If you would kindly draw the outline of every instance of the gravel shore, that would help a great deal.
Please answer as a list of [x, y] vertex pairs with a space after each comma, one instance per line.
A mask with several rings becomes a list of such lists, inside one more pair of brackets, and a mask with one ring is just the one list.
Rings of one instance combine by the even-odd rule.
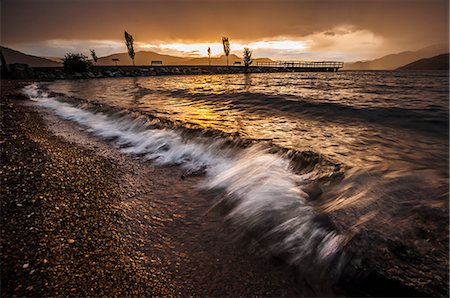
[[314, 288], [280, 262], [266, 257], [250, 240], [233, 242], [233, 228], [225, 222], [219, 210], [212, 209], [211, 194], [202, 193], [197, 186], [201, 177], [188, 177], [181, 180], [182, 172], [178, 167], [155, 167], [136, 158], [125, 156], [107, 144], [93, 138], [75, 126], [28, 105], [19, 91], [28, 81], [2, 81], [1, 114], [1, 224], [2, 228], [1, 267], [1, 296], [128, 296], [132, 295], [177, 296], [197, 295], [203, 296], [290, 296], [333, 295], [333, 291], [325, 287]]

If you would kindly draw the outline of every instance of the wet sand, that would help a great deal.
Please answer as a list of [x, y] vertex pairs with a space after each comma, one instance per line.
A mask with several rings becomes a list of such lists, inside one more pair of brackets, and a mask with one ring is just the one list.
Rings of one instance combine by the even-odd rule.
[[214, 207], [214, 197], [197, 188], [202, 177], [186, 176], [179, 167], [157, 167], [138, 158], [124, 155], [115, 148], [91, 137], [73, 124], [30, 106], [17, 92], [26, 82], [16, 81], [2, 81], [1, 173], [2, 267], [1, 278], [2, 296], [124, 296], [128, 295], [266, 296], [331, 296], [337, 294], [325, 285], [313, 286], [282, 262], [271, 257], [251, 239], [242, 237], [237, 241], [233, 225], [226, 221], [220, 209]]

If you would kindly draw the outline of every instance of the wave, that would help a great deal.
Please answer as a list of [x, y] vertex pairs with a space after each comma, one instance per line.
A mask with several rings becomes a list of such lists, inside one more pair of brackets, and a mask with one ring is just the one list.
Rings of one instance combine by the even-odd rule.
[[324, 215], [313, 206], [307, 187], [313, 182], [315, 173], [310, 169], [303, 174], [299, 174], [294, 169], [296, 165], [292, 161], [292, 154], [273, 153], [270, 149], [261, 145], [251, 145], [246, 148], [238, 148], [227, 146], [225, 140], [219, 138], [197, 137], [187, 137], [175, 129], [156, 128], [144, 117], [137, 117], [125, 112], [106, 113], [86, 108], [85, 104], [78, 105], [61, 101], [44, 91], [35, 83], [24, 88], [24, 93], [39, 106], [51, 110], [61, 118], [75, 122], [97, 137], [106, 140], [124, 153], [140, 156], [144, 160], [149, 160], [158, 165], [178, 165], [188, 172], [205, 172], [204, 180], [200, 186], [204, 189], [220, 193], [218, 201], [213, 203], [225, 203], [229, 209], [227, 217], [244, 231], [253, 235], [276, 255], [281, 256], [291, 264], [303, 271], [313, 273], [319, 277], [324, 275], [338, 277], [345, 262], [345, 253], [344, 248], [347, 238], [336, 231], [331, 224], [323, 220]]
[[[329, 101], [311, 101], [301, 96], [285, 94], [281, 95], [269, 95], [264, 93], [239, 91], [237, 92], [218, 94], [199, 93], [182, 90], [176, 90], [170, 91], [164, 90], [152, 91], [159, 95], [164, 94], [170, 97], [204, 100], [208, 100], [215, 102], [219, 99], [225, 101], [237, 109], [245, 109], [251, 113], [268, 113], [271, 109], [298, 116], [318, 118], [324, 118], [328, 121], [351, 121], [355, 120], [370, 123], [375, 123], [390, 127], [411, 129], [430, 133], [443, 134], [448, 135], [449, 116], [448, 111], [440, 106], [429, 107], [420, 109], [415, 109], [404, 107], [384, 107], [376, 106], [370, 107], [362, 105], [360, 106], [355, 106]], [[263, 105], [264, 109], [260, 109]]]

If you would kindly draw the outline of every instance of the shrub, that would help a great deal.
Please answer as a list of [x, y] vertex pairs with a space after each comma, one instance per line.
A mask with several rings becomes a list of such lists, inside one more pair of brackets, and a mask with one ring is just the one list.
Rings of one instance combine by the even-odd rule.
[[92, 66], [91, 62], [86, 59], [89, 58], [83, 55], [84, 54], [72, 53], [67, 53], [63, 59], [63, 63], [64, 69], [65, 71], [70, 73], [79, 72], [84, 72], [88, 71], [91, 67]]
[[244, 48], [243, 55], [243, 61], [246, 68], [246, 69], [251, 65], [253, 61], [252, 57], [252, 53], [249, 48]]

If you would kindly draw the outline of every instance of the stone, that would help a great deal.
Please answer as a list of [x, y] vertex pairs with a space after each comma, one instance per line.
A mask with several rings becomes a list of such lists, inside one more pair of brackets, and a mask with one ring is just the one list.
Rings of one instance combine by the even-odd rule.
[[28, 78], [29, 74], [29, 66], [26, 64], [19, 63], [9, 64], [10, 70], [10, 74], [12, 78], [19, 79], [24, 79]]

